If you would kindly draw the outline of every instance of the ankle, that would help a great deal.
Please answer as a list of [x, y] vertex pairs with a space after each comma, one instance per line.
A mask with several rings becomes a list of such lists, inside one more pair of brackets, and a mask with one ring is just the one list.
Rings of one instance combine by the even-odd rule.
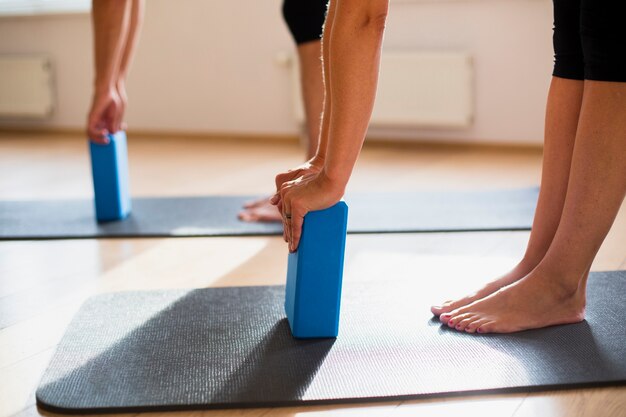
[[583, 275], [575, 271], [563, 268], [554, 268], [548, 265], [541, 264], [536, 267], [535, 272], [542, 278], [549, 287], [551, 292], [559, 298], [565, 300], [575, 298], [581, 294], [584, 296], [584, 288], [581, 289], [581, 284], [583, 281]]
[[526, 252], [516, 267], [518, 270], [527, 274], [531, 272], [541, 263], [545, 254], [534, 254]]
[[531, 273], [537, 266], [540, 262], [540, 260], [535, 260], [535, 259], [524, 256], [513, 269], [512, 272], [516, 277], [523, 277]]

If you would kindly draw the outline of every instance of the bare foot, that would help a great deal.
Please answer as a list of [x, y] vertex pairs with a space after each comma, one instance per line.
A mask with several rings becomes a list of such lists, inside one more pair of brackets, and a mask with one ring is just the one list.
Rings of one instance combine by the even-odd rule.
[[502, 288], [515, 282], [529, 274], [536, 265], [536, 263], [526, 262], [522, 261], [508, 273], [490, 282], [474, 293], [456, 300], [449, 300], [440, 305], [431, 307], [431, 312], [436, 316], [447, 313], [481, 299], [486, 297]]
[[243, 208], [246, 209], [254, 208], [260, 206], [264, 205], [269, 199], [271, 197], [262, 197], [255, 200], [248, 201], [244, 203]]
[[244, 204], [244, 210], [238, 214], [238, 218], [243, 221], [250, 222], [281, 222], [282, 220], [278, 208], [270, 203], [270, 197], [261, 199]]
[[584, 320], [585, 304], [585, 291], [584, 286], [585, 280], [581, 281], [583, 285], [572, 287], [566, 287], [562, 282], [556, 281], [559, 277], [549, 276], [536, 270], [527, 276], [501, 289], [482, 299], [448, 313], [440, 315], [440, 321], [452, 328], [470, 333], [510, 333], [524, 330], [578, 322]]

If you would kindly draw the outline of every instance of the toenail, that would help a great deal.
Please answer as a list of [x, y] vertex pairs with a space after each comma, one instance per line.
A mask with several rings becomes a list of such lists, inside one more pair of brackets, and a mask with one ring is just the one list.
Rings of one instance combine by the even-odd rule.
[[480, 333], [482, 332], [480, 328], [476, 329], [477, 332]]
[[455, 327], [458, 329], [460, 329], [461, 328], [460, 324]]
[[454, 321], [453, 320], [449, 320], [448, 324], [449, 326], [453, 326], [454, 325]]

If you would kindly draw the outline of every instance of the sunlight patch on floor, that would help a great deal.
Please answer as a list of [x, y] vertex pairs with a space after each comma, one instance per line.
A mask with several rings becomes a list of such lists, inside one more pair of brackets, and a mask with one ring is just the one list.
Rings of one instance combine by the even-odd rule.
[[164, 240], [153, 247], [112, 269], [102, 276], [100, 291], [118, 291], [138, 289], [206, 287], [254, 257], [268, 245], [270, 239], [260, 238], [223, 238], [219, 239], [203, 239], [200, 245], [198, 239], [172, 239]]
[[508, 256], [480, 256], [423, 254], [406, 252], [363, 251], [350, 258], [345, 269], [345, 282], [398, 281], [406, 281], [423, 280], [424, 284], [421, 288], [424, 294], [431, 296], [444, 296], [450, 298], [461, 296], [511, 269], [518, 261], [518, 257]]

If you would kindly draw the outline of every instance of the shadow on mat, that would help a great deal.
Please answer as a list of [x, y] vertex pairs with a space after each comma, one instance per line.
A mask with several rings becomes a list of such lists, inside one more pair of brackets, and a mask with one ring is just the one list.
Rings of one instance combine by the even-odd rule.
[[302, 399], [305, 393], [335, 342], [335, 339], [325, 339], [297, 340], [292, 337], [287, 319], [281, 319], [274, 326], [247, 356], [236, 371], [232, 373], [229, 379], [216, 394], [215, 398], [228, 398], [229, 402], [259, 402], [266, 401], [275, 402], [296, 401]]
[[465, 393], [525, 392], [558, 388], [590, 387], [623, 384], [626, 380], [624, 333], [623, 273], [595, 273], [589, 281], [587, 321], [506, 335], [461, 333], [441, 326], [427, 314], [414, 316], [416, 284], [399, 285], [371, 284], [345, 287], [341, 336], [336, 340], [297, 341], [290, 336], [283, 313], [284, 287], [243, 287], [202, 289], [190, 291], [159, 291], [105, 294], [88, 301], [74, 319], [37, 391], [38, 404], [52, 411], [83, 413], [98, 411], [113, 412], [290, 405], [315, 401], [334, 401], [445, 396]]
[[[112, 294], [93, 302], [87, 319], [72, 324], [62, 343], [71, 347], [56, 355], [51, 362], [60, 366], [48, 370], [37, 392], [38, 405], [51, 411], [78, 410], [85, 411], [101, 411], [150, 410], [162, 407], [179, 408], [234, 406], [253, 403], [296, 401], [302, 398], [333, 345], [335, 339], [297, 340], [292, 337], [283, 312], [284, 287], [267, 287], [257, 294], [244, 288], [219, 288], [194, 290], [172, 298], [172, 292], [150, 292], [146, 299], [136, 298], [123, 293]], [[126, 302], [134, 302], [142, 312], [111, 319], [112, 312]], [[118, 337], [114, 322], [127, 327], [128, 331], [121, 330]], [[93, 331], [93, 327], [101, 329], [102, 337]], [[233, 298], [240, 305], [233, 310]], [[95, 333], [96, 337], [84, 338], [88, 333]]]

